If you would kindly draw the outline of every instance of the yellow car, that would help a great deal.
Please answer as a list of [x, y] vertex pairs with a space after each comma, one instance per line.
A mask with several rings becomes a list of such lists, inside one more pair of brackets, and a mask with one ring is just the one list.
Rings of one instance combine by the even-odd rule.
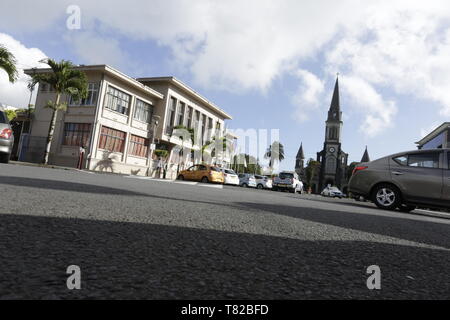
[[218, 183], [224, 183], [224, 176], [222, 171], [217, 167], [208, 165], [198, 164], [200, 165], [195, 165], [186, 170], [181, 171], [178, 176], [178, 180], [182, 180], [199, 181], [203, 183], [213, 182]]

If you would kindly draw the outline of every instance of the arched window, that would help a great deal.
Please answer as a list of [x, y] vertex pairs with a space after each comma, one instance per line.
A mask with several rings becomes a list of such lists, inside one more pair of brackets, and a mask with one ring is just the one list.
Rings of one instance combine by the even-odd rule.
[[335, 173], [337, 165], [336, 158], [332, 157], [330, 157], [327, 159], [326, 166], [326, 172], [329, 173]]

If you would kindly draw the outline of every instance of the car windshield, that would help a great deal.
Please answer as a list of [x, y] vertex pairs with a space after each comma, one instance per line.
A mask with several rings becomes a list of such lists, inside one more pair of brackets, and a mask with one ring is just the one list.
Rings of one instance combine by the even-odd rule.
[[211, 169], [212, 171], [221, 172], [221, 169], [216, 167], [211, 167]]
[[1, 110], [0, 112], [0, 123], [8, 123], [7, 116], [6, 118], [5, 112], [4, 114]]
[[232, 170], [225, 170], [225, 173], [230, 174], [231, 174], [235, 175], [236, 173]]
[[291, 173], [280, 173], [279, 177], [281, 178], [279, 179], [291, 179], [295, 176]]

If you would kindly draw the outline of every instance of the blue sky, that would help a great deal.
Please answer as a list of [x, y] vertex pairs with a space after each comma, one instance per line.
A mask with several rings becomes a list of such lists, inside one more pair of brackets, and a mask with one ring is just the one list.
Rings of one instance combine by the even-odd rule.
[[[21, 67], [37, 66], [41, 58], [67, 59], [79, 64], [107, 63], [132, 77], [172, 75], [182, 80], [232, 115], [234, 119], [227, 124], [230, 129], [280, 129], [280, 140], [285, 145], [286, 159], [280, 168], [292, 170], [299, 145], [303, 142], [306, 156], [314, 158], [323, 145], [326, 113], [330, 104], [336, 73], [340, 72], [341, 104], [344, 113], [343, 148], [350, 156], [351, 161], [359, 161], [367, 144], [372, 158], [415, 148], [414, 142], [434, 127], [450, 118], [450, 4], [446, 1], [368, 1], [313, 1], [241, 1], [187, 0], [171, 1], [50, 1], [15, 1], [3, 0], [0, 4], [0, 42], [16, 54]], [[26, 79], [23, 75], [18, 83], [11, 85], [0, 71], [0, 102], [19, 107], [27, 103]], [[69, 5], [77, 5], [81, 11], [81, 30], [69, 30], [65, 24], [69, 16], [66, 11]]]

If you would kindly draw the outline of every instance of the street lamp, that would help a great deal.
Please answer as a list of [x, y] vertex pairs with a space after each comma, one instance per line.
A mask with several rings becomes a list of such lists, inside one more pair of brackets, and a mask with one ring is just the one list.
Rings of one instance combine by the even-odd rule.
[[149, 155], [149, 167], [147, 170], [147, 176], [151, 175], [150, 174], [150, 167], [154, 167], [152, 165], [152, 158], [155, 148], [156, 150], [155, 143], [155, 137], [157, 128], [161, 117], [156, 115], [153, 115], [151, 119], [152, 134], [151, 137], [151, 143]]

